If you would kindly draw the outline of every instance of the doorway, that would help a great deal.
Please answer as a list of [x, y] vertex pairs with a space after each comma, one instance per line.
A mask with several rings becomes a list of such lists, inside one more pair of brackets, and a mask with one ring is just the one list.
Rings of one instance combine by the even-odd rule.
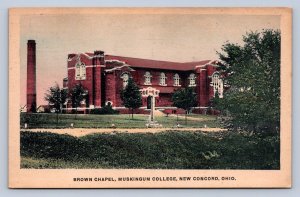
[[152, 96], [148, 96], [147, 99], [147, 109], [151, 109], [151, 106]]

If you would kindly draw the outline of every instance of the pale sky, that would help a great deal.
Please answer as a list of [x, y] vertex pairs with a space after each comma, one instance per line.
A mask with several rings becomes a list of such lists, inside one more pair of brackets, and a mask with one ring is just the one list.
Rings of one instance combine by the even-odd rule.
[[67, 56], [69, 53], [92, 52], [96, 50], [103, 50], [107, 54], [150, 59], [182, 62], [197, 61], [209, 59], [219, 59], [215, 51], [220, 51], [223, 44], [227, 41], [234, 43], [241, 43], [242, 37], [246, 32], [253, 31], [261, 31], [264, 29], [280, 29], [280, 16], [273, 16], [217, 15], [111, 15], [93, 15], [89, 16], [69, 15], [31, 15], [23, 16], [21, 20], [21, 37], [20, 41], [21, 67], [21, 95], [20, 106], [26, 105], [26, 73], [27, 51], [27, 40], [31, 39], [36, 40], [37, 56], [37, 105], [46, 104], [44, 100], [44, 95], [47, 89], [57, 83], [62, 87], [62, 79], [67, 76]]

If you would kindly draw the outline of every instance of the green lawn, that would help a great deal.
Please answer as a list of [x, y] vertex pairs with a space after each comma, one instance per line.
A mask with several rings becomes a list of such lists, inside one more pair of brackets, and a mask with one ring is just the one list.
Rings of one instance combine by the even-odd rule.
[[143, 169], [280, 169], [280, 150], [279, 135], [269, 134], [259, 134], [249, 135], [227, 132], [219, 132], [213, 133], [180, 131], [169, 131], [157, 133], [102, 133], [88, 135], [81, 137], [76, 137], [45, 132], [35, 132], [23, 131], [21, 134], [21, 168], [64, 168], [62, 169], [71, 168], [85, 169], [94, 168], [127, 168], [132, 169], [136, 168]]
[[[40, 113], [33, 114], [21, 113], [21, 118], [20, 125], [22, 129], [25, 122], [29, 124], [29, 128], [65, 128], [70, 127], [71, 123], [74, 123], [74, 128], [109, 128], [113, 123], [118, 128], [146, 128], [146, 124], [149, 117], [148, 115], [135, 114], [133, 121], [130, 116], [131, 115], [126, 114], [112, 115], [104, 115], [82, 114], [78, 114], [75, 121], [75, 114], [59, 114], [58, 119], [58, 125], [56, 122], [56, 114], [52, 114]], [[177, 122], [184, 127], [200, 128], [205, 126], [210, 127], [220, 127], [216, 120], [216, 116], [204, 115], [188, 115], [194, 118], [188, 121], [186, 126], [185, 121], [183, 116], [179, 116], [178, 121], [176, 116], [172, 116], [166, 117], [167, 116], [156, 117], [156, 120], [165, 128], [171, 128], [175, 126]]]

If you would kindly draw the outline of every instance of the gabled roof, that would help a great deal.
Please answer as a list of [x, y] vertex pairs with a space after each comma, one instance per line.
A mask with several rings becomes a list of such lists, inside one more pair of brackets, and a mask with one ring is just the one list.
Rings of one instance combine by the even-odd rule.
[[[207, 60], [191, 62], [182, 62], [184, 63], [178, 62], [165, 61], [146, 59], [129, 57], [110, 55], [105, 55], [105, 61], [109, 62], [110, 61], [122, 62], [133, 68], [140, 68], [159, 69], [170, 70], [187, 71], [194, 70], [196, 66], [199, 67], [207, 65], [205, 64], [210, 64], [215, 61]], [[88, 58], [88, 59], [92, 59], [95, 55], [92, 53], [79, 53], [80, 56], [84, 56]], [[76, 56], [76, 54], [69, 54], [69, 56], [68, 61], [72, 61]]]
[[116, 60], [124, 62], [130, 66], [130, 67], [139, 68], [164, 69], [173, 70], [185, 71], [194, 70], [196, 66], [199, 66], [204, 65], [212, 61], [206, 60], [194, 62], [187, 62], [183, 63], [177, 62], [164, 61], [156, 60], [143, 59], [139, 58], [126, 57], [110, 55], [105, 55], [105, 60]]

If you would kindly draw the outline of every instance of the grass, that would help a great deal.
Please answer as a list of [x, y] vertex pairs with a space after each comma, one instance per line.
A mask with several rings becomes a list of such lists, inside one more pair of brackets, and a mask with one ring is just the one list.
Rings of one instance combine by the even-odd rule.
[[203, 132], [171, 131], [156, 133], [104, 133], [93, 134], [81, 137], [76, 137], [45, 132], [37, 132], [23, 131], [21, 134], [21, 168], [64, 168], [88, 169], [93, 168], [140, 169], [280, 169], [279, 135], [255, 134], [251, 136], [243, 134], [227, 132], [207, 133]]
[[[78, 114], [75, 121], [75, 114], [59, 114], [59, 120], [57, 125], [56, 120], [56, 114], [47, 114], [39, 113], [33, 114], [21, 113], [21, 119], [20, 123], [21, 129], [25, 123], [29, 123], [29, 128], [65, 128], [70, 127], [71, 123], [73, 123], [75, 128], [109, 128], [113, 123], [118, 128], [146, 128], [146, 123], [149, 118], [148, 115], [135, 114], [133, 121], [128, 114], [108, 115]], [[207, 126], [208, 127], [219, 127], [215, 116], [205, 115], [193, 115], [194, 120], [188, 120], [187, 125], [185, 125], [184, 117], [179, 116], [178, 121], [176, 116], [172, 116], [166, 117], [167, 116], [156, 117], [156, 120], [165, 128], [172, 128], [178, 123], [186, 127], [199, 128]]]
[[85, 162], [79, 161], [71, 161], [73, 162], [62, 160], [64, 159], [37, 159], [29, 157], [21, 157], [21, 164], [22, 168], [42, 169], [62, 169], [66, 168], [69, 169], [73, 168], [79, 169], [86, 168], [90, 169], [97, 168], [106, 168], [109, 166], [105, 165], [101, 166], [100, 164], [94, 162], [90, 162], [86, 161]]

